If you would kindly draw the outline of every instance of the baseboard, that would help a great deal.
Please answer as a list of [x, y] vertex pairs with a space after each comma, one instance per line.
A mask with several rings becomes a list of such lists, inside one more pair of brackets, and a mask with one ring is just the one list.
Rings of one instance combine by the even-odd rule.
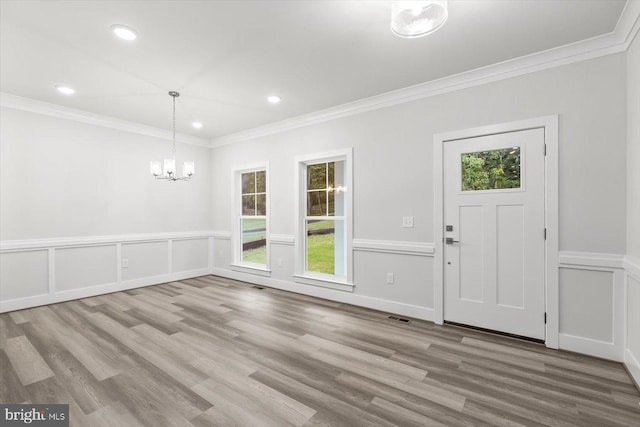
[[125, 281], [118, 283], [116, 282], [77, 289], [64, 291], [59, 291], [52, 294], [46, 294], [4, 301], [0, 301], [0, 313], [2, 313], [51, 304], [84, 298], [133, 289], [146, 286], [154, 285], [208, 275], [210, 269], [204, 268], [202, 269], [192, 270]]
[[624, 362], [624, 350], [621, 344], [615, 345], [612, 343], [600, 341], [568, 334], [559, 333], [559, 348], [563, 350], [567, 350], [588, 355], [619, 362]]
[[633, 355], [628, 348], [625, 352], [624, 364], [627, 370], [639, 391], [640, 391], [640, 363], [637, 358]]
[[354, 305], [428, 321], [434, 321], [434, 310], [431, 308], [422, 307], [409, 304], [390, 301], [377, 298], [360, 295], [352, 293], [286, 281], [218, 268], [211, 269], [211, 274], [237, 280], [268, 287], [292, 292], [348, 304]]

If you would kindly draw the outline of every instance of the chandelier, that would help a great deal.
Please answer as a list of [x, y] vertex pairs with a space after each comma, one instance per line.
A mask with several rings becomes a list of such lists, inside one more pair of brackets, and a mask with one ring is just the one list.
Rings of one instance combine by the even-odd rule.
[[160, 179], [172, 181], [189, 181], [195, 172], [195, 165], [193, 161], [185, 161], [183, 164], [182, 173], [182, 177], [178, 177], [176, 171], [176, 162], [175, 158], [176, 146], [176, 98], [181, 95], [175, 91], [171, 91], [167, 93], [173, 98], [173, 135], [172, 158], [164, 159], [163, 163], [159, 161], [151, 161], [150, 164], [151, 173], [156, 179]]
[[448, 4], [447, 0], [398, 1], [392, 1], [391, 12], [391, 28], [392, 32], [400, 37], [407, 38], [415, 38], [424, 36], [434, 32], [443, 26], [448, 17]]

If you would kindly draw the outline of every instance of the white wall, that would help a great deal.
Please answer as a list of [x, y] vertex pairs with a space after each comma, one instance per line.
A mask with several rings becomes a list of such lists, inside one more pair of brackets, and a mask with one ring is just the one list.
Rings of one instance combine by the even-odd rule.
[[[149, 173], [149, 160], [171, 156], [171, 142], [158, 138], [5, 107], [0, 110], [0, 217], [0, 312], [25, 307], [208, 273], [212, 219], [212, 199], [209, 148], [178, 144], [176, 160], [195, 160], [197, 173], [189, 183], [156, 181]], [[128, 268], [121, 265], [122, 259], [128, 260]]]
[[625, 356], [625, 361], [638, 384], [640, 384], [640, 165], [640, 35], [636, 37], [627, 53], [627, 194], [627, 286], [627, 350]]
[[[271, 175], [271, 233], [285, 235], [294, 235], [294, 156], [348, 147], [354, 147], [354, 239], [382, 247], [389, 242], [433, 244], [433, 134], [442, 132], [555, 114], [560, 114], [559, 156], [560, 160], [560, 249], [566, 251], [624, 255], [626, 247], [626, 159], [626, 86], [625, 54], [617, 54], [355, 115], [214, 149], [212, 155], [215, 230], [230, 231], [231, 169], [236, 165], [269, 160]], [[422, 255], [354, 250], [354, 295], [345, 296], [339, 291], [327, 291], [292, 282], [293, 246], [272, 245], [275, 285], [300, 292], [318, 294], [322, 296], [431, 318], [433, 306], [433, 257], [427, 254]], [[602, 356], [621, 359], [623, 345], [621, 332], [622, 320], [623, 295], [615, 290], [614, 275], [594, 272], [585, 287], [581, 287], [580, 279], [591, 270], [572, 265], [572, 270], [581, 269], [580, 275], [568, 272], [561, 274], [561, 311], [580, 316], [560, 329], [583, 335], [570, 337], [589, 342], [595, 340], [603, 346]], [[228, 254], [221, 255], [219, 248], [215, 254], [226, 261], [216, 260], [217, 273], [247, 279], [251, 276], [229, 271]], [[402, 216], [415, 216], [415, 228], [401, 228]], [[602, 296], [613, 305], [595, 319], [589, 313], [600, 312]], [[385, 272], [395, 272], [397, 282], [390, 286], [385, 283]], [[574, 348], [570, 339], [565, 341], [567, 348]], [[282, 267], [277, 267], [278, 258], [282, 259]]]

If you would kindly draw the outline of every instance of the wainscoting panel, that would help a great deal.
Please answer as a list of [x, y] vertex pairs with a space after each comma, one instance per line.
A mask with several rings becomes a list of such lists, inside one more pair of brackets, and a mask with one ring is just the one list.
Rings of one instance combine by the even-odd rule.
[[275, 243], [272, 239], [271, 241], [270, 249], [272, 278], [283, 281], [292, 280], [294, 272], [294, 254], [295, 250], [293, 244], [287, 244]]
[[613, 342], [613, 323], [614, 273], [609, 271], [585, 270], [562, 268], [560, 272], [560, 333], [608, 343]]
[[55, 277], [56, 291], [62, 291], [71, 290], [116, 282], [117, 278], [116, 258], [117, 250], [117, 245], [106, 245], [102, 246], [92, 246], [55, 249]]
[[[433, 269], [434, 257], [415, 256], [415, 253], [401, 252], [392, 253], [384, 251], [356, 250], [354, 254], [354, 273], [355, 293], [395, 302], [410, 304], [433, 309], [434, 305]], [[393, 274], [393, 283], [387, 283], [387, 277], [388, 273]]]
[[172, 272], [181, 272], [199, 269], [203, 269], [208, 267], [208, 262], [209, 244], [208, 239], [189, 239], [187, 240], [174, 240], [172, 244]]
[[232, 253], [232, 244], [230, 238], [216, 236], [214, 239], [214, 245], [215, 251], [213, 264], [215, 268], [219, 268], [230, 269], [231, 260], [233, 259]]
[[625, 365], [640, 388], [640, 260], [627, 257], [626, 262], [626, 289], [627, 293], [626, 344], [624, 359]]
[[561, 252], [559, 277], [560, 291], [560, 325], [559, 344], [560, 348], [618, 361], [622, 361], [624, 357], [625, 325], [624, 257], [620, 255], [566, 252]]
[[160, 241], [158, 242], [152, 242], [130, 243], [122, 244], [121, 254], [122, 264], [122, 280], [124, 281], [167, 274], [169, 273], [169, 266], [168, 262], [169, 252], [169, 241]]
[[0, 301], [2, 301], [38, 295], [48, 294], [48, 279], [49, 273], [48, 250], [31, 250], [17, 252], [0, 254], [0, 284], [2, 284], [0, 291]]

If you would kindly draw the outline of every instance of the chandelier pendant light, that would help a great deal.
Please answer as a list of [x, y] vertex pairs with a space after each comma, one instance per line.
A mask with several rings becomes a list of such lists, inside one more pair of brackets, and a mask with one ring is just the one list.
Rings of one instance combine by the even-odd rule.
[[164, 159], [164, 162], [156, 161], [151, 161], [150, 164], [151, 173], [156, 179], [160, 179], [172, 181], [189, 181], [195, 172], [195, 163], [192, 161], [186, 161], [183, 163], [182, 176], [178, 177], [176, 170], [176, 161], [175, 157], [176, 149], [176, 98], [181, 95], [175, 91], [171, 91], [167, 93], [173, 98], [173, 135], [172, 158]]
[[409, 0], [405, 1], [392, 1], [391, 10], [391, 28], [392, 32], [400, 37], [407, 38], [415, 38], [425, 36], [434, 32], [443, 26], [448, 17], [448, 4], [447, 0], [434, 0], [414, 1]]

